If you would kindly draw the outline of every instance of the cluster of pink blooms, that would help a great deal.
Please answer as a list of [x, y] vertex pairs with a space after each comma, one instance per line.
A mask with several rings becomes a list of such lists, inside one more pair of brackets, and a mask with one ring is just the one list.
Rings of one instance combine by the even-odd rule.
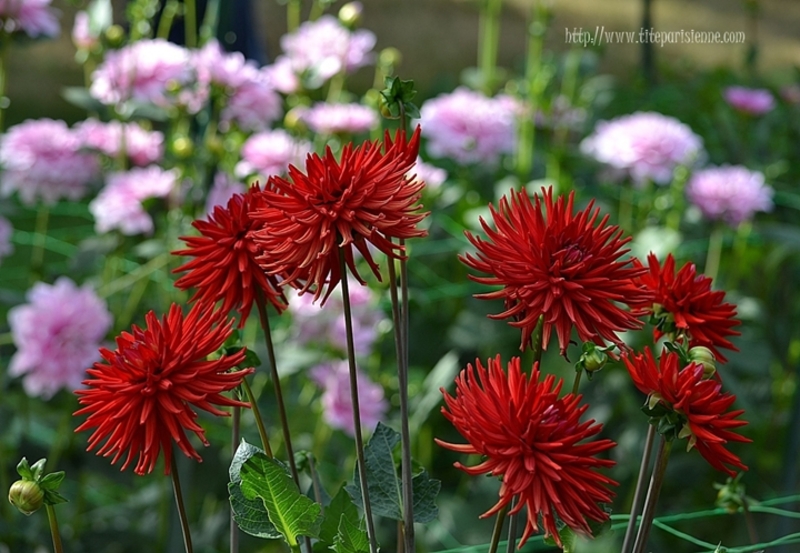
[[282, 37], [280, 42], [283, 53], [269, 69], [273, 83], [278, 90], [287, 94], [294, 93], [302, 89], [317, 89], [334, 76], [343, 72], [350, 73], [373, 62], [374, 56], [372, 52], [376, 42], [375, 34], [366, 30], [351, 31], [331, 15], [325, 15], [316, 20], [303, 23], [297, 30]]
[[701, 138], [686, 125], [675, 119], [656, 112], [638, 112], [608, 121], [602, 121], [598, 123], [593, 133], [582, 142], [580, 147], [582, 152], [607, 165], [620, 175], [628, 175], [636, 185], [642, 185], [649, 180], [664, 186], [672, 181], [675, 167], [692, 165], [698, 161], [703, 154]]
[[[319, 365], [310, 371], [310, 376], [313, 381], [324, 390], [321, 400], [325, 420], [331, 428], [339, 429], [351, 436], [355, 435], [352, 404], [350, 390], [348, 361], [342, 360], [336, 362]], [[366, 430], [372, 430], [385, 415], [388, 409], [388, 404], [384, 397], [384, 392], [382, 387], [368, 378], [362, 371], [358, 369], [357, 374], [360, 417], [362, 428]]]
[[122, 123], [118, 121], [104, 122], [90, 118], [76, 125], [74, 129], [78, 136], [84, 148], [95, 150], [112, 158], [116, 159], [122, 154], [135, 165], [144, 166], [160, 162], [164, 154], [164, 135], [158, 131], [148, 131], [136, 123]]
[[150, 166], [145, 168], [134, 168], [125, 172], [115, 172], [108, 175], [106, 184], [96, 198], [90, 202], [89, 209], [95, 218], [95, 228], [98, 233], [104, 233], [116, 229], [127, 235], [153, 232], [153, 222], [151, 217], [142, 205], [143, 201], [152, 198], [165, 198], [175, 189], [178, 176], [177, 170], [164, 170], [157, 166]]
[[424, 103], [421, 109], [420, 123], [427, 141], [427, 151], [431, 156], [449, 158], [461, 164], [470, 164], [481, 163], [493, 165], [498, 163], [502, 155], [513, 153], [516, 141], [516, 120], [521, 111], [519, 103], [510, 96], [500, 95], [491, 99], [478, 92], [461, 87], [451, 93], [441, 95]]
[[14, 250], [11, 240], [13, 232], [13, 228], [10, 222], [4, 217], [0, 216], [0, 263], [2, 262], [2, 258], [6, 257], [11, 254]]
[[22, 202], [30, 206], [39, 200], [51, 205], [62, 199], [78, 200], [84, 196], [90, 183], [99, 177], [99, 167], [96, 155], [84, 152], [81, 137], [63, 121], [41, 119], [27, 121], [13, 127], [2, 137], [0, 144], [0, 163], [3, 169], [0, 179], [0, 195], [7, 196], [17, 191]]
[[100, 44], [99, 40], [100, 34], [98, 29], [93, 28], [89, 13], [85, 11], [78, 11], [75, 15], [71, 36], [73, 43], [78, 50], [91, 50]]
[[301, 120], [315, 133], [328, 135], [340, 133], [353, 134], [364, 133], [377, 128], [379, 121], [378, 116], [374, 109], [360, 104], [348, 103], [342, 103], [336, 104], [319, 102], [301, 113]]
[[239, 177], [245, 177], [251, 175], [265, 176], [285, 174], [290, 164], [300, 166], [305, 158], [312, 150], [312, 146], [309, 142], [295, 139], [286, 131], [279, 129], [255, 133], [247, 139], [241, 149], [241, 161], [235, 166], [235, 174]]
[[5, 31], [10, 32], [21, 31], [32, 37], [44, 36], [49, 37], [56, 37], [61, 32], [56, 10], [50, 7], [51, 0], [0, 0], [0, 20]]
[[28, 395], [48, 399], [62, 388], [72, 390], [80, 387], [86, 368], [99, 359], [98, 347], [112, 325], [112, 317], [105, 304], [89, 286], [78, 287], [74, 282], [62, 276], [52, 285], [36, 283], [27, 294], [28, 303], [16, 306], [9, 311], [8, 320], [17, 350], [10, 362], [9, 374], [13, 376], [24, 376], [23, 385]]
[[434, 190], [440, 187], [448, 178], [447, 172], [443, 169], [427, 163], [418, 157], [415, 164], [409, 172], [408, 174], [415, 176], [415, 180], [423, 181], [426, 185], [426, 189]]
[[735, 109], [750, 115], [762, 115], [767, 113], [774, 109], [775, 105], [775, 101], [774, 97], [770, 91], [766, 89], [755, 89], [738, 86], [733, 86], [726, 88], [723, 92], [723, 97], [728, 104]]
[[215, 174], [212, 186], [208, 192], [206, 199], [205, 212], [210, 215], [216, 206], [226, 206], [230, 198], [236, 194], [245, 194], [247, 189], [244, 184], [227, 173], [223, 171], [219, 171]]
[[752, 218], [756, 211], [769, 212], [773, 207], [772, 197], [773, 189], [764, 183], [764, 175], [741, 166], [723, 166], [719, 167], [711, 167], [695, 172], [687, 184], [686, 195], [690, 202], [699, 208], [704, 216], [712, 220], [722, 220], [734, 228]]

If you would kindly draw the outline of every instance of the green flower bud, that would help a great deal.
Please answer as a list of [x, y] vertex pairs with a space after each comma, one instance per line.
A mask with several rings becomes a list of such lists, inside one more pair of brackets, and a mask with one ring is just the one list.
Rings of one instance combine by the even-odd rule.
[[125, 32], [123, 28], [119, 25], [110, 25], [105, 31], [105, 38], [109, 46], [116, 48], [122, 45], [125, 37]]
[[174, 154], [179, 158], [184, 159], [189, 157], [193, 152], [193, 144], [191, 140], [187, 137], [183, 136], [179, 136], [172, 141], [171, 148]]
[[24, 514], [29, 516], [39, 509], [44, 504], [44, 491], [37, 482], [26, 480], [18, 480], [12, 484], [8, 496], [10, 503]]
[[363, 6], [360, 2], [349, 2], [343, 5], [339, 11], [338, 16], [339, 21], [345, 26], [352, 29], [358, 26], [362, 18]]
[[394, 67], [400, 64], [402, 60], [402, 54], [397, 48], [389, 47], [382, 50], [379, 54], [379, 65], [382, 67]]
[[688, 355], [690, 360], [695, 363], [703, 365], [704, 378], [709, 379], [716, 373], [715, 362], [715, 357], [713, 353], [709, 348], [702, 346], [695, 346], [689, 350]]
[[595, 372], [600, 370], [604, 367], [608, 360], [608, 355], [599, 349], [597, 348], [593, 348], [582, 355], [581, 359], [584, 369], [588, 372]]

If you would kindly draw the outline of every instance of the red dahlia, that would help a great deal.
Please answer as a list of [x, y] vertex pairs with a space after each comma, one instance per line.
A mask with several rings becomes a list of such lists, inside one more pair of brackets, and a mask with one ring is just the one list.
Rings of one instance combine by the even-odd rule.
[[648, 303], [653, 295], [641, 289], [633, 280], [646, 270], [633, 267], [629, 260], [620, 260], [629, 250], [622, 248], [630, 241], [617, 226], [608, 225], [608, 214], [598, 222], [599, 207], [593, 209], [593, 201], [583, 210], [573, 214], [573, 193], [565, 200], [562, 195], [554, 202], [552, 188], [543, 189], [543, 202], [537, 195], [533, 204], [525, 191], [511, 191], [511, 199], [501, 198], [498, 209], [490, 205], [495, 230], [481, 218], [481, 224], [489, 240], [465, 233], [477, 250], [477, 255], [466, 254], [459, 257], [471, 269], [492, 275], [487, 277], [469, 276], [476, 282], [503, 287], [493, 292], [478, 294], [477, 298], [505, 300], [506, 311], [489, 317], [497, 319], [512, 318], [511, 325], [522, 329], [521, 350], [528, 344], [539, 317], [543, 315], [543, 349], [547, 346], [552, 330], [556, 331], [562, 356], [569, 345], [572, 327], [576, 327], [579, 338], [603, 346], [605, 340], [621, 345], [617, 332], [641, 327], [640, 313], [626, 311], [621, 304]]
[[220, 394], [238, 386], [251, 369], [228, 372], [244, 360], [245, 351], [207, 361], [207, 356], [221, 347], [232, 330], [233, 320], [227, 320], [224, 311], [211, 312], [207, 304], [197, 303], [185, 317], [177, 305], [172, 304], [168, 314], [160, 320], [151, 310], [146, 316], [146, 328], [132, 327], [131, 332], [124, 332], [116, 338], [117, 350], [100, 349], [103, 360], [86, 371], [92, 377], [82, 382], [89, 388], [76, 391], [82, 408], [73, 415], [90, 415], [75, 431], [95, 429], [89, 440], [88, 451], [105, 442], [96, 452], [105, 457], [113, 455], [112, 464], [128, 452], [121, 470], [127, 469], [134, 456], [138, 456], [134, 471], [141, 475], [152, 471], [163, 448], [165, 459], [165, 474], [170, 472], [173, 441], [186, 456], [203, 461], [190, 443], [185, 431], [195, 432], [204, 445], [208, 445], [204, 431], [196, 422], [197, 415], [192, 406], [219, 416], [229, 415], [213, 406], [250, 406]]
[[523, 546], [532, 533], [539, 531], [537, 517], [541, 518], [546, 536], [551, 535], [560, 545], [556, 517], [577, 532], [589, 535], [591, 531], [586, 519], [602, 522], [608, 519], [608, 514], [598, 506], [598, 502], [610, 502], [614, 494], [605, 486], [618, 484], [597, 472], [596, 468], [614, 466], [614, 461], [594, 457], [617, 445], [609, 439], [578, 443], [599, 433], [603, 427], [593, 420], [579, 422], [588, 405], [579, 405], [581, 395], [568, 394], [559, 399], [562, 383], [550, 374], [541, 382], [537, 363], [529, 380], [521, 371], [519, 358], [512, 358], [505, 375], [499, 354], [495, 359], [488, 359], [488, 370], [476, 359], [477, 373], [471, 364], [456, 378], [456, 396], [452, 397], [443, 390], [446, 408], [441, 409], [444, 415], [469, 443], [464, 445], [447, 443], [437, 439], [439, 445], [461, 453], [482, 455], [487, 458], [477, 466], [468, 467], [456, 462], [456, 467], [472, 475], [489, 474], [503, 477], [498, 502], [480, 517], [487, 517], [499, 511], [516, 497], [518, 501], [511, 514], [527, 507], [527, 523], [519, 546]]
[[338, 162], [329, 147], [323, 157], [312, 153], [307, 159], [305, 173], [293, 166], [289, 167], [289, 180], [274, 176], [270, 178], [268, 189], [264, 193], [266, 206], [257, 208], [251, 216], [265, 226], [254, 234], [256, 241], [263, 251], [260, 262], [269, 273], [286, 275], [286, 282], [305, 291], [315, 288], [315, 299], [328, 296], [342, 278], [339, 266], [339, 247], [343, 250], [346, 263], [356, 278], [363, 282], [355, 266], [353, 247], [359, 251], [380, 280], [379, 270], [368, 247], [368, 243], [391, 258], [404, 258], [404, 248], [391, 240], [425, 236], [426, 232], [416, 226], [428, 213], [419, 213], [419, 201], [424, 182], [405, 175], [414, 166], [419, 146], [419, 127], [407, 143], [404, 132], [398, 132], [393, 141], [387, 132], [382, 146], [380, 141], [368, 142], [355, 148], [350, 144], [345, 145]]
[[[648, 270], [637, 279], [639, 283], [654, 294], [653, 302], [638, 303], [637, 307], [655, 316], [658, 322], [653, 334], [656, 341], [667, 333], [672, 340], [681, 341], [688, 339], [688, 347], [701, 346], [708, 347], [721, 362], [727, 361], [718, 348], [722, 347], [739, 351], [727, 338], [741, 334], [731, 329], [741, 323], [736, 318], [736, 306], [724, 302], [725, 292], [711, 290], [712, 279], [697, 273], [694, 263], [686, 263], [676, 274], [674, 257], [670, 254], [662, 267], [655, 255], [651, 253], [648, 257]], [[635, 265], [644, 268], [637, 259]]]
[[195, 220], [192, 225], [200, 232], [200, 236], [181, 237], [189, 248], [172, 252], [178, 255], [195, 257], [172, 272], [187, 272], [175, 282], [175, 286], [181, 289], [197, 288], [190, 301], [223, 302], [222, 309], [226, 314], [236, 307], [240, 314], [239, 327], [244, 326], [256, 295], [260, 289], [266, 300], [280, 312], [287, 307], [276, 276], [266, 274], [256, 261], [259, 250], [251, 235], [257, 224], [250, 216], [250, 212], [264, 205], [259, 186], [254, 186], [246, 193], [233, 195], [225, 207], [217, 205], [207, 220]]
[[745, 412], [741, 410], [726, 412], [736, 400], [735, 395], [721, 392], [721, 382], [715, 379], [704, 379], [703, 365], [693, 362], [681, 368], [679, 353], [664, 350], [657, 364], [649, 348], [645, 348], [644, 354], [631, 355], [623, 353], [623, 360], [637, 388], [648, 396], [648, 405], [651, 410], [659, 404], [679, 416], [678, 437], [688, 437], [688, 449], [696, 448], [712, 467], [733, 476], [737, 473], [726, 465], [743, 470], [748, 470], [738, 457], [724, 447], [728, 441], [747, 442], [752, 441], [731, 430], [746, 425], [746, 421], [736, 419]]

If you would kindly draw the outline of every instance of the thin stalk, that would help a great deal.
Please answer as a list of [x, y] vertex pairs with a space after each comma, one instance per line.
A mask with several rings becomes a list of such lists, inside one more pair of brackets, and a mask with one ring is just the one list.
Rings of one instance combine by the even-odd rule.
[[516, 169], [518, 177], [525, 183], [532, 177], [535, 149], [535, 114], [538, 103], [538, 91], [536, 85], [536, 80], [540, 74], [543, 42], [543, 37], [537, 32], [538, 6], [534, 3], [531, 8], [528, 29], [527, 56], [524, 83], [524, 99], [527, 103], [530, 114], [526, 117], [522, 117], [519, 122], [516, 158]]
[[44, 247], [46, 242], [50, 211], [47, 205], [43, 204], [37, 211], [37, 215], [35, 225], [35, 231], [30, 263], [31, 271], [31, 278], [36, 279], [41, 275], [44, 256]]
[[489, 548], [487, 553], [496, 553], [498, 548], [499, 543], [505, 518], [509, 509], [509, 505], [507, 503], [498, 513], [493, 530]]
[[355, 352], [352, 323], [352, 318], [346, 265], [343, 250], [339, 247], [339, 263], [340, 269], [345, 323], [350, 382], [350, 390], [354, 424], [354, 429], [359, 479], [363, 501], [368, 536], [370, 547], [370, 553], [377, 553], [378, 551], [371, 505], [369, 497], [363, 439], [361, 427], [359, 398], [358, 393], [357, 371], [355, 361]]
[[536, 325], [532, 333], [531, 342], [531, 348], [533, 355], [533, 363], [540, 363], [541, 361], [544, 346], [543, 341], [543, 335], [544, 315], [540, 315]]
[[744, 514], [750, 540], [752, 544], [757, 544], [759, 541], [757, 530], [754, 522], [747, 498], [742, 493], [742, 506]]
[[644, 485], [645, 475], [650, 463], [654, 440], [656, 431], [653, 425], [648, 424], [648, 428], [638, 476], [635, 488], [634, 495], [631, 507], [630, 516], [623, 543], [621, 553], [627, 553], [628, 549], [632, 542], [644, 490]]
[[62, 544], [57, 520], [54, 507], [53, 505], [47, 504], [46, 506], [46, 510], [48, 517], [49, 525], [55, 553], [63, 553], [63, 548]]
[[195, 48], [197, 45], [197, 17], [195, 0], [184, 0], [184, 24], [185, 44], [187, 48]]
[[709, 244], [704, 269], [704, 274], [715, 282], [719, 269], [724, 238], [724, 228], [719, 224], [714, 226], [709, 239]]
[[200, 45], [203, 45], [216, 36], [219, 18], [220, 4], [220, 0], [208, 0], [203, 20], [201, 24], [199, 35]]
[[179, 2], [176, 0], [168, 0], [165, 4], [161, 14], [156, 34], [156, 38], [165, 39], [169, 36], [169, 33], [179, 8]]
[[659, 445], [655, 460], [653, 472], [643, 510], [642, 519], [633, 549], [633, 553], [644, 553], [647, 541], [654, 517], [659, 494], [664, 480], [672, 442], [668, 442], [662, 435]]
[[173, 489], [184, 541], [186, 553], [192, 553], [193, 550], [188, 520], [186, 513], [182, 495], [175, 454], [171, 455], [171, 467], [170, 471], [172, 479]]
[[288, 0], [287, 7], [287, 32], [290, 33], [299, 27], [301, 16], [301, 4], [300, 0]]
[[478, 65], [483, 81], [484, 92], [489, 96], [492, 92], [493, 85], [496, 69], [500, 24], [500, 17], [502, 0], [484, 0], [479, 21], [479, 42]]
[[[507, 546], [506, 553], [513, 553], [516, 548], [516, 540], [518, 520], [519, 519], [518, 514], [509, 516], [509, 528]], [[512, 509], [514, 505], [515, 506], [518, 500], [516, 496], [512, 499]]]
[[[232, 426], [231, 437], [232, 457], [234, 456], [239, 444], [240, 436], [241, 407], [234, 406], [232, 413]], [[239, 549], [239, 529], [233, 515], [232, 507], [230, 511], [229, 544], [230, 553], [238, 553]]]
[[572, 392], [573, 395], [577, 395], [578, 393], [579, 388], [583, 372], [583, 369], [579, 369], [575, 371], [575, 375], [573, 383]]
[[6, 90], [8, 53], [10, 41], [10, 37], [8, 33], [0, 32], [0, 133], [4, 132], [4, 116], [5, 110], [8, 106], [8, 100], [5, 95]]
[[271, 449], [268, 437], [255, 396], [246, 378], [242, 380], [242, 384], [251, 406], [264, 451], [267, 456], [271, 458], [274, 457], [273, 453]]

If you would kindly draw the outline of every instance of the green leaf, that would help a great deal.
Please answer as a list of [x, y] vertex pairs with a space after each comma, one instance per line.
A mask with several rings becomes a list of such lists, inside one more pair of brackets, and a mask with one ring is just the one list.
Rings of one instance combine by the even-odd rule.
[[346, 517], [342, 516], [339, 526], [337, 535], [332, 549], [337, 553], [367, 553], [370, 551], [368, 537], [363, 523], [356, 521], [355, 523]]
[[56, 505], [56, 504], [68, 502], [68, 500], [55, 490], [44, 489], [44, 495], [43, 500], [45, 504], [50, 505]]
[[45, 466], [46, 462], [46, 458], [43, 458], [34, 463], [30, 468], [33, 476], [33, 480], [40, 483]]
[[321, 518], [321, 506], [302, 494], [280, 463], [262, 453], [257, 453], [246, 461], [242, 466], [240, 472], [242, 492], [246, 498], [251, 499], [258, 497], [262, 500], [269, 516], [269, 519], [291, 547], [297, 547], [299, 536], [318, 537]]
[[[396, 520], [403, 520], [402, 485], [394, 459], [393, 452], [400, 442], [400, 433], [379, 422], [364, 451], [367, 472], [368, 491], [373, 514]], [[431, 478], [424, 469], [412, 479], [414, 522], [425, 523], [435, 519], [438, 514], [438, 507], [434, 504], [441, 485], [440, 481]], [[363, 503], [358, 468], [356, 467], [353, 484], [346, 488], [358, 507], [363, 507]]]
[[325, 509], [324, 513], [324, 517], [320, 526], [319, 537], [320, 542], [324, 545], [324, 550], [333, 546], [339, 533], [340, 522], [345, 518], [357, 525], [359, 521], [359, 514], [357, 509], [349, 495], [346, 491], [343, 484], [337, 493]]
[[282, 536], [271, 522], [263, 501], [259, 498], [249, 499], [245, 497], [241, 489], [241, 478], [240, 473], [242, 465], [253, 456], [259, 453], [264, 453], [261, 449], [242, 440], [234, 456], [229, 470], [230, 482], [228, 486], [229, 498], [234, 519], [241, 530], [246, 533], [264, 539], [280, 539]]
[[[575, 532], [568, 526], [565, 525], [561, 527], [558, 533], [560, 540], [561, 540], [563, 553], [574, 553], [577, 540]], [[556, 542], [552, 535], [542, 540], [546, 544], [556, 546]]]
[[42, 488], [46, 490], [56, 491], [59, 487], [65, 476], [65, 471], [58, 471], [60, 472], [50, 473], [43, 477], [39, 483]]
[[34, 481], [34, 477], [26, 457], [23, 457], [18, 464], [16, 468], [18, 473], [23, 480], [28, 481]]

